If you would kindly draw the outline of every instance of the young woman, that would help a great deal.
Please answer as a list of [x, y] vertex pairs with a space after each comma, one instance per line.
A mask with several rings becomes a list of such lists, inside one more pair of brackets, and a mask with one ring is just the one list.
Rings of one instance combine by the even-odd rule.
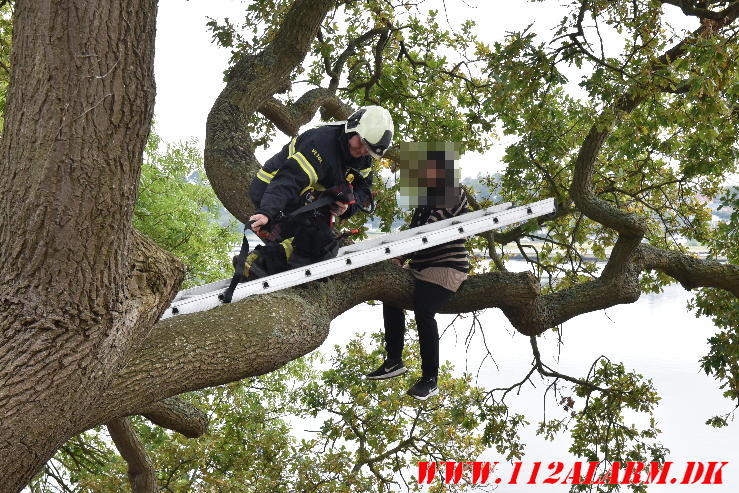
[[[416, 252], [396, 261], [400, 265], [405, 259], [410, 261], [405, 267], [410, 269], [416, 279], [413, 297], [414, 314], [418, 331], [422, 364], [422, 377], [409, 389], [408, 394], [419, 400], [425, 400], [438, 393], [437, 381], [439, 364], [439, 336], [435, 315], [457, 290], [467, 276], [469, 265], [464, 239], [460, 239]], [[454, 203], [451, 207], [422, 206], [415, 209], [410, 225], [411, 228], [453, 217], [468, 211], [466, 196], [461, 188], [452, 188], [445, 179], [445, 162], [441, 160], [435, 160], [437, 166], [429, 166], [425, 174], [431, 203]], [[405, 329], [405, 317], [403, 309], [383, 304], [386, 358], [378, 369], [366, 375], [367, 379], [380, 380], [401, 375], [407, 371], [402, 360]], [[433, 200], [433, 197], [445, 197], [445, 200]], [[454, 190], [453, 196], [449, 197], [450, 190]]]

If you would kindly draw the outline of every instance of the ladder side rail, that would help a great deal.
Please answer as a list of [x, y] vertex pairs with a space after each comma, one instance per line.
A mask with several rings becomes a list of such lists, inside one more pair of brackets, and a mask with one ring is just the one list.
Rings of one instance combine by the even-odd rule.
[[510, 208], [512, 204], [508, 202], [476, 211], [469, 212], [464, 214], [432, 223], [412, 228], [391, 233], [375, 238], [369, 239], [344, 247], [340, 249], [337, 256], [341, 256], [347, 253], [351, 253], [373, 246], [383, 244], [423, 233], [431, 230], [448, 226], [452, 224], [456, 224], [459, 220], [465, 221], [491, 214]]
[[229, 286], [230, 279], [225, 279], [183, 290], [178, 292], [172, 303], [174, 303], [191, 297], [204, 294], [221, 289], [225, 289]]

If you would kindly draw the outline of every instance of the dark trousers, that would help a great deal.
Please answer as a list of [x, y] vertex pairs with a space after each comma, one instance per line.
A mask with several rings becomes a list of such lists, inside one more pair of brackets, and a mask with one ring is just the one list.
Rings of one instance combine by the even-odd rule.
[[311, 214], [304, 217], [300, 217], [278, 221], [270, 226], [268, 230], [258, 236], [267, 244], [276, 244], [288, 238], [293, 238], [292, 244], [293, 252], [287, 262], [287, 268], [291, 269], [305, 266], [323, 260], [335, 257], [338, 251], [338, 242], [331, 229], [328, 214], [315, 215]]
[[[439, 365], [439, 335], [435, 316], [438, 311], [451, 297], [455, 293], [438, 285], [424, 281], [416, 280], [413, 295], [413, 304], [416, 323], [419, 334], [419, 340], [422, 363], [422, 372], [424, 377], [437, 377]], [[388, 360], [401, 360], [404, 345], [405, 323], [405, 315], [403, 310], [383, 303], [383, 314], [385, 330], [385, 344]]]

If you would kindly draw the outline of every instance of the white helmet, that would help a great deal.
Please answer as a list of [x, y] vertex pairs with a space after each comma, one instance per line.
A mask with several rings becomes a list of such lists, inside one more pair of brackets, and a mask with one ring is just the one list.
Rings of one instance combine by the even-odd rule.
[[367, 147], [371, 155], [376, 158], [380, 159], [390, 145], [392, 140], [394, 129], [392, 118], [388, 110], [380, 106], [364, 106], [354, 112], [347, 120], [345, 124], [345, 133], [355, 132], [360, 136]]

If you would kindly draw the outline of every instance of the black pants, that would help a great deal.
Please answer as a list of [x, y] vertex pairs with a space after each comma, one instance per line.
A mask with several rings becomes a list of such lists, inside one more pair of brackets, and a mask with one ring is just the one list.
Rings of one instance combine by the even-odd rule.
[[[424, 377], [437, 377], [439, 365], [439, 335], [435, 316], [438, 311], [451, 297], [455, 293], [438, 285], [424, 281], [416, 280], [413, 295], [413, 304], [416, 323], [419, 334], [419, 340], [422, 363], [422, 372]], [[383, 314], [385, 330], [385, 343], [388, 360], [401, 360], [404, 345], [405, 323], [404, 310], [383, 303]]]
[[330, 216], [326, 214], [315, 214], [309, 213], [304, 216], [283, 220], [271, 225], [265, 235], [259, 235], [266, 245], [279, 243], [284, 239], [293, 238], [292, 244], [293, 250], [291, 257], [287, 260], [287, 268], [291, 269], [308, 265], [323, 260], [335, 257], [338, 251], [338, 244], [330, 226]]

